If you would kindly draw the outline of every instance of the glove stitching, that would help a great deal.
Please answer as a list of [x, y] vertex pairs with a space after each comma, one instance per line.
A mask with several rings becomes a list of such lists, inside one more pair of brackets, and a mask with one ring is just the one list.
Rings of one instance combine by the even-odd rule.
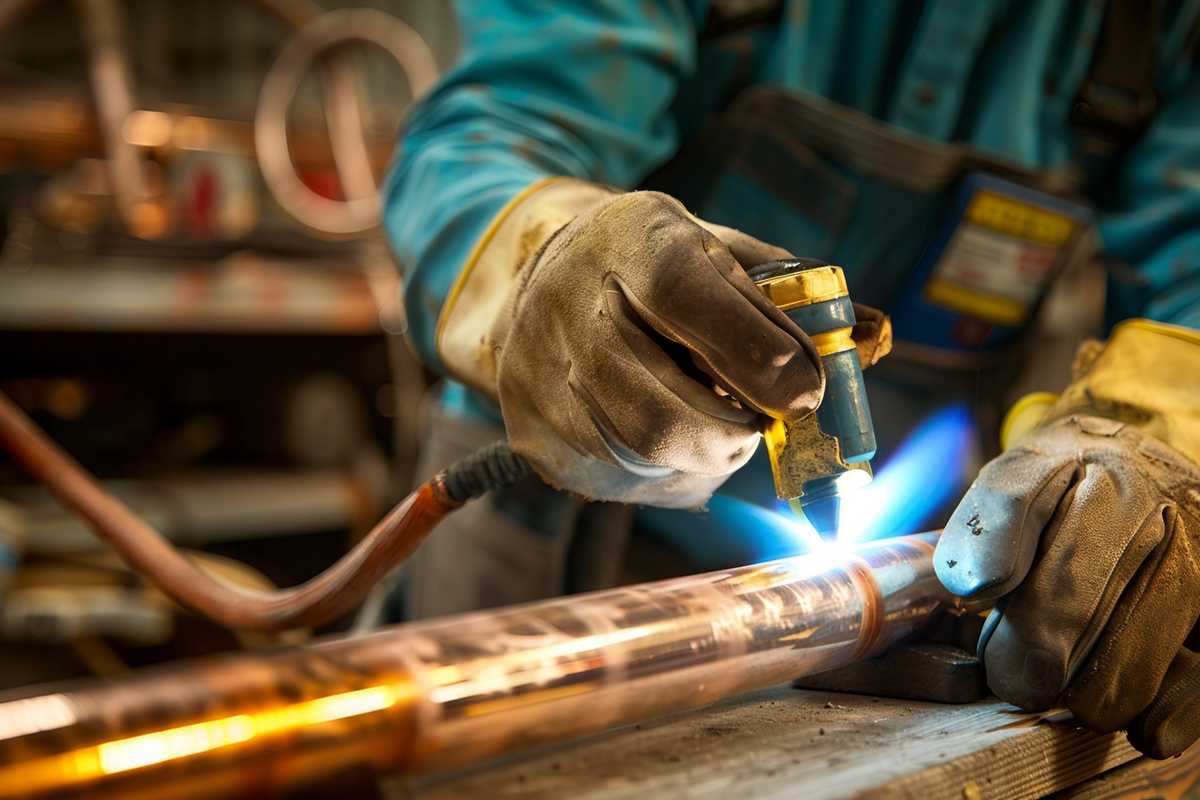
[[[733, 288], [771, 322], [798, 342], [819, 374], [823, 385], [824, 379], [823, 364], [807, 333], [784, 312], [767, 299], [755, 285], [727, 244], [709, 231], [700, 226], [701, 247], [710, 265], [725, 282]], [[726, 271], [714, 261], [708, 245], [709, 240], [706, 234], [714, 239], [716, 244], [730, 254], [735, 269]], [[888, 318], [881, 313], [881, 321]]]
[[[1154, 722], [1154, 727], [1158, 727], [1165, 718], [1171, 716], [1173, 701], [1182, 693], [1193, 688], [1192, 684], [1200, 682], [1200, 673], [1192, 672], [1174, 684], [1157, 699], [1151, 712], [1146, 719], [1147, 723]], [[1189, 690], [1187, 694], [1192, 694]]]
[[[1044, 527], [1037, 549], [1043, 552], [1053, 546], [1062, 532], [1063, 518], [1072, 505], [1079, 486], [1086, 480], [1087, 467], [1094, 466], [1100, 469], [1103, 465], [1094, 460], [1089, 460], [1085, 456], [1107, 453], [1107, 449], [1091, 449], [1078, 454], [1063, 466], [1074, 465], [1074, 475]], [[1103, 628], [1095, 624], [1098, 609], [1106, 605], [1110, 606], [1108, 618], [1120, 599], [1120, 594], [1110, 600], [1111, 593], [1107, 589], [1100, 592], [1084, 617], [1091, 622], [1085, 625], [1067, 658], [1067, 674], [1073, 676], [1080, 663], [1078, 654], [1086, 641], [1088, 651], [1103, 632]], [[1112, 583], [1113, 576], [1129, 556], [1130, 549], [1141, 539], [1138, 535], [1144, 528], [1140, 528], [1128, 539], [1105, 579], [1106, 588]], [[1052, 473], [1035, 496], [1034, 501], [1027, 505], [1018, 530], [1023, 531], [1029, 514], [1055, 477], [1061, 474], [1061, 469]]]
[[[514, 302], [512, 316], [515, 320], [523, 307], [526, 294], [534, 284], [538, 272], [537, 268], [541, 263], [546, 252], [552, 243], [557, 241], [567, 230], [575, 220], [573, 220], [555, 230], [528, 259], [519, 269], [517, 281], [513, 289]], [[561, 244], [564, 249], [569, 245], [571, 240], [567, 239]]]
[[[734, 390], [734, 383], [729, 376], [712, 364], [710, 360], [700, 353], [689, 347], [696, 357], [700, 359], [711, 373], [722, 386], [733, 395], [747, 408], [759, 414], [765, 414], [764, 410], [744, 396], [742, 392]], [[720, 277], [728, 282], [726, 275], [714, 261], [708, 247], [708, 237], [712, 238], [728, 251], [728, 248], [716, 237], [701, 227], [696, 225], [696, 233], [700, 241], [700, 249], [704, 254], [708, 264]], [[679, 333], [664, 320], [662, 322], [667, 330], [661, 332], [683, 345]], [[646, 304], [634, 295], [640, 304]], [[653, 326], [658, 329], [657, 325]]]
[[[568, 387], [584, 407], [595, 431], [614, 460], [610, 463], [645, 477], [662, 478], [677, 474], [684, 474], [707, 478], [714, 478], [729, 474], [723, 471], [709, 472], [691, 469], [684, 470], [652, 460], [631, 446], [583, 382], [572, 364], [568, 371]], [[613, 444], [628, 452], [616, 453]], [[622, 356], [614, 352], [614, 356], [623, 360]], [[630, 469], [630, 463], [637, 469]], [[590, 457], [596, 456], [584, 453]]]
[[[597, 435], [613, 458], [611, 464], [634, 471], [628, 466], [650, 470], [672, 470], [668, 466], [656, 464], [646, 459], [626, 443], [600, 405], [578, 378], [573, 363], [568, 367], [567, 386], [588, 412], [588, 417]], [[615, 452], [615, 445], [628, 452], [623, 457]], [[587, 457], [596, 457], [588, 453], [581, 453]]]
[[1029, 516], [1034, 508], [1038, 506], [1042, 496], [1053, 489], [1051, 484], [1069, 467], [1072, 475], [1043, 527], [1043, 532], [1039, 539], [1037, 550], [1045, 550], [1053, 545], [1061, 530], [1062, 519], [1073, 502], [1075, 494], [1080, 484], [1086, 477], [1086, 463], [1079, 456], [1066, 462], [1058, 469], [1050, 473], [1038, 489], [1031, 502], [1025, 505], [1018, 530], [1024, 531]]

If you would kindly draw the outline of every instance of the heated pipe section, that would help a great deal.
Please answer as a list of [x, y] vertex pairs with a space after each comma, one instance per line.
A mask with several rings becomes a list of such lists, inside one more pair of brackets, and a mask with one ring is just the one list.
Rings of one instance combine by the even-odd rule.
[[820, 553], [707, 574], [394, 627], [368, 636], [333, 640], [265, 655], [243, 655], [162, 668], [115, 682], [15, 698], [0, 703], [0, 796], [154, 797], [261, 796], [362, 766], [389, 773], [437, 770], [705, 704], [852, 662], [879, 651], [926, 620], [947, 597], [932, 571], [933, 533], [865, 545], [851, 553]]

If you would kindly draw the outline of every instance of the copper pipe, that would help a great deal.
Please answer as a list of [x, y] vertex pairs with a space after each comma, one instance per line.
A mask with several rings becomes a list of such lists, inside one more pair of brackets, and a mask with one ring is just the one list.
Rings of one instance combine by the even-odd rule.
[[80, 15], [89, 58], [89, 73], [98, 118], [105, 143], [110, 187], [121, 219], [132, 234], [145, 238], [156, 238], [165, 232], [167, 223], [165, 211], [155, 204], [145, 181], [143, 162], [138, 150], [124, 135], [124, 125], [136, 106], [122, 9], [114, 0], [77, 0], [76, 5]]
[[338, 202], [320, 196], [303, 184], [291, 164], [287, 143], [287, 110], [309, 63], [339, 44], [356, 41], [372, 43], [389, 53], [404, 71], [414, 97], [422, 93], [434, 82], [438, 69], [428, 46], [408, 25], [397, 18], [372, 8], [331, 10], [301, 28], [287, 44], [265, 76], [255, 117], [256, 148], [263, 179], [277, 201], [290, 215], [313, 230], [336, 236], [357, 234], [378, 224], [381, 212], [381, 202], [358, 130], [357, 139], [350, 134], [361, 126], [350, 66], [331, 55], [326, 58], [330, 67], [323, 85], [330, 100], [327, 114], [335, 158], [347, 199]]
[[840, 557], [822, 554], [401, 626], [358, 638], [332, 640], [262, 656], [243, 655], [169, 667], [102, 684], [0, 702], [0, 797], [72, 796], [138, 798], [259, 797], [355, 768], [411, 773], [437, 770], [687, 709], [849, 663], [882, 648], [921, 625], [946, 597], [932, 573], [934, 533], [865, 545]]
[[131, 565], [179, 603], [231, 628], [262, 631], [314, 626], [334, 619], [356, 606], [375, 583], [410, 555], [447, 512], [457, 507], [435, 480], [419, 487], [392, 510], [347, 554], [319, 575], [298, 586], [274, 592], [253, 591], [219, 582], [197, 567], [118, 499], [106, 492], [86, 470], [52, 442], [13, 402], [0, 392], [0, 445], [33, 477], [45, 484], [64, 505], [76, 512]]
[[350, 200], [377, 196], [378, 192], [364, 132], [365, 128], [360, 103], [357, 75], [352, 63], [347, 58], [326, 58], [320, 73], [323, 94], [329, 105], [326, 121], [335, 164], [344, 194]]
[[[374, 172], [363, 130], [362, 115], [359, 100], [357, 71], [348, 59], [334, 56], [321, 59], [319, 74], [323, 94], [329, 105], [326, 122], [333, 154], [333, 161], [346, 197], [350, 199], [371, 198], [377, 194]], [[297, 31], [297, 36], [303, 36], [303, 30], [326, 12], [312, 0], [257, 0], [258, 4]], [[286, 149], [286, 130], [282, 138]]]

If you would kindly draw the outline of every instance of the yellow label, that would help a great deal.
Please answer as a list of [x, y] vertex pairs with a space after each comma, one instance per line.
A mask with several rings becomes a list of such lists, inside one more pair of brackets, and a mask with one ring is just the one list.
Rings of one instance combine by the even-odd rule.
[[961, 311], [996, 324], [1015, 326], [1024, 321], [1029, 309], [1024, 303], [1007, 298], [979, 292], [948, 281], [935, 278], [926, 285], [924, 294], [927, 300], [936, 305]]
[[965, 216], [968, 221], [1023, 239], [1059, 247], [1069, 242], [1075, 232], [1076, 224], [1071, 217], [1044, 209], [991, 191], [977, 191], [969, 203]]

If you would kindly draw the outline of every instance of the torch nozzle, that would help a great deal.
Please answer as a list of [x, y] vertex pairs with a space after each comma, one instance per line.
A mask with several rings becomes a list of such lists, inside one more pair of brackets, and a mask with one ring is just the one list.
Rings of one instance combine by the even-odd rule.
[[792, 508], [806, 518], [820, 537], [826, 540], [837, 539], [838, 523], [842, 501], [840, 495], [835, 494], [831, 496], [818, 499], [804, 505], [796, 501], [792, 501]]
[[818, 535], [825, 540], [836, 539], [842, 499], [842, 488], [839, 482], [840, 476], [829, 475], [817, 478], [804, 483], [804, 494], [789, 501], [789, 505], [796, 514], [808, 520]]

